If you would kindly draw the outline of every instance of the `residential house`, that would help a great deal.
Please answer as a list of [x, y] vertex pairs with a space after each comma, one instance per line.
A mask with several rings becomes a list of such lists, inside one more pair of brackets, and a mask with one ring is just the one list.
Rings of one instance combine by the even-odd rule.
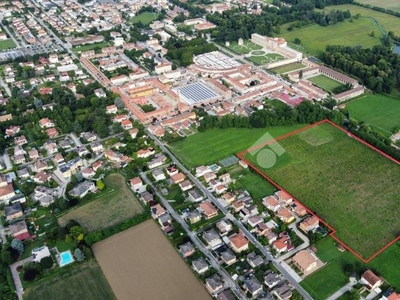
[[164, 154], [160, 153], [157, 153], [154, 158], [150, 160], [147, 164], [147, 166], [149, 169], [153, 169], [162, 165], [166, 162], [167, 158]]
[[189, 199], [194, 202], [199, 202], [203, 200], [204, 198], [203, 196], [198, 189], [194, 188], [194, 189], [189, 190], [188, 195], [189, 195]]
[[35, 160], [39, 158], [39, 151], [36, 149], [34, 148], [28, 151], [28, 155], [30, 160]]
[[252, 295], [252, 297], [256, 297], [257, 295], [261, 293], [262, 289], [262, 285], [258, 279], [254, 276], [250, 276], [252, 277], [243, 280], [244, 290]]
[[206, 219], [210, 219], [217, 216], [218, 214], [218, 209], [210, 202], [212, 201], [204, 201], [199, 204], [199, 207], [201, 211], [204, 215]]
[[89, 167], [85, 168], [82, 172], [82, 176], [85, 178], [90, 178], [94, 176], [95, 176], [96, 173], [95, 172], [91, 167]]
[[102, 167], [103, 167], [103, 162], [101, 161], [97, 161], [93, 163], [92, 166], [93, 171], [97, 172], [98, 169]]
[[20, 130], [20, 126], [11, 126], [5, 130], [5, 134], [9, 137], [11, 137], [18, 133]]
[[169, 214], [170, 213], [165, 213], [159, 217], [158, 220], [158, 221], [160, 225], [162, 230], [166, 233], [171, 233], [174, 229], [172, 224], [172, 220]]
[[21, 164], [26, 163], [26, 161], [25, 156], [21, 154], [22, 155], [14, 155], [13, 158], [13, 163], [16, 164]]
[[206, 279], [206, 287], [209, 292], [211, 295], [215, 295], [224, 290], [224, 286], [223, 282], [221, 278], [218, 274], [214, 274]]
[[44, 171], [40, 171], [33, 177], [33, 181], [37, 183], [42, 184], [51, 180], [51, 174], [48, 173]]
[[185, 218], [191, 223], [189, 224], [194, 224], [200, 221], [201, 220], [201, 216], [197, 211], [194, 211], [190, 212], [186, 213], [186, 214]]
[[223, 199], [229, 204], [230, 204], [235, 200], [235, 196], [232, 194], [228, 192], [226, 194], [225, 192], [222, 196], [222, 200]]
[[207, 173], [212, 172], [210, 168], [206, 166], [202, 165], [202, 166], [197, 167], [195, 171], [196, 173], [196, 177], [200, 177], [203, 176]]
[[375, 274], [370, 270], [367, 270], [362, 274], [360, 282], [365, 285], [367, 289], [371, 291], [376, 289], [380, 287], [384, 282], [380, 277]]
[[224, 185], [219, 185], [215, 187], [215, 192], [219, 195], [227, 191], [227, 187]]
[[166, 177], [164, 173], [161, 169], [157, 169], [152, 172], [153, 178], [157, 181], [165, 180], [166, 178]]
[[292, 210], [295, 214], [296, 215], [299, 217], [303, 217], [304, 216], [308, 213], [304, 206], [300, 204], [297, 202], [296, 202], [291, 205], [292, 209]]
[[254, 228], [259, 224], [263, 222], [263, 219], [261, 217], [257, 216], [252, 216], [254, 217], [250, 217], [247, 219], [247, 223], [253, 228]]
[[287, 300], [291, 298], [292, 296], [292, 289], [285, 283], [282, 284], [277, 286], [276, 286], [272, 292], [271, 293], [276, 296], [279, 300]]
[[137, 157], [140, 158], [145, 158], [150, 157], [150, 156], [155, 154], [155, 149], [151, 148], [146, 148], [148, 149], [140, 149], [137, 153]]
[[47, 151], [48, 155], [50, 155], [54, 154], [58, 152], [57, 144], [55, 142], [51, 141], [47, 141], [44, 145], [45, 146], [43, 146], [46, 151]]
[[218, 233], [213, 229], [206, 231], [203, 233], [203, 238], [206, 242], [209, 247], [214, 248], [215, 248], [221, 244], [222, 242]]
[[80, 136], [82, 138], [88, 142], [92, 142], [98, 139], [97, 135], [95, 133], [91, 132], [83, 132], [85, 133], [81, 133]]
[[312, 231], [319, 227], [319, 220], [315, 215], [308, 217], [301, 222], [299, 226], [305, 232]]
[[281, 280], [280, 276], [271, 270], [267, 270], [264, 274], [264, 284], [270, 289], [271, 289], [277, 285]]
[[159, 204], [157, 204], [155, 205], [150, 208], [152, 217], [154, 218], [152, 219], [157, 219], [166, 212], [165, 209]]
[[22, 221], [19, 221], [9, 225], [9, 227], [8, 227], [12, 236], [17, 239], [22, 241], [30, 237], [30, 234], [29, 236], [27, 225], [25, 220], [20, 220]]
[[24, 169], [20, 169], [16, 171], [19, 178], [24, 179], [28, 179], [30, 176], [30, 174], [27, 168], [22, 168]]
[[209, 266], [207, 262], [203, 257], [201, 257], [194, 259], [192, 262], [192, 266], [195, 271], [200, 274], [202, 274], [206, 272], [209, 268]]
[[228, 183], [229, 183], [231, 179], [230, 177], [230, 173], [225, 173], [221, 175], [220, 174], [219, 179], [223, 184]]
[[142, 200], [145, 205], [149, 204], [150, 202], [154, 201], [154, 197], [153, 194], [150, 193], [146, 191], [140, 194], [140, 200]]
[[268, 209], [274, 212], [277, 212], [281, 207], [281, 206], [277, 199], [273, 196], [268, 196], [262, 199], [262, 204]]
[[288, 223], [292, 222], [295, 218], [291, 211], [284, 207], [282, 207], [277, 211], [277, 215], [283, 222]]
[[55, 126], [55, 123], [49, 119], [47, 118], [41, 118], [43, 119], [39, 120], [39, 126], [42, 128], [50, 128]]
[[229, 237], [230, 245], [235, 252], [238, 253], [242, 252], [247, 250], [249, 245], [249, 241], [247, 239], [243, 234], [242, 231], [239, 231], [239, 232]]
[[182, 255], [184, 259], [185, 258], [189, 257], [195, 253], [195, 249], [192, 243], [191, 242], [187, 242], [179, 246], [179, 251]]
[[293, 249], [294, 249], [294, 247], [291, 242], [290, 238], [286, 236], [284, 236], [278, 239], [272, 244], [275, 250], [279, 253], [287, 252]]
[[47, 246], [41, 246], [43, 247], [33, 249], [31, 253], [32, 253], [33, 261], [36, 263], [40, 263], [41, 260], [46, 257], [51, 257], [51, 254]]
[[311, 251], [307, 250], [302, 250], [300, 251], [294, 255], [292, 260], [294, 265], [304, 274], [309, 273], [317, 268], [318, 260], [318, 259], [315, 254]]
[[23, 135], [19, 136], [18, 136], [14, 138], [14, 144], [17, 146], [21, 146], [27, 144], [28, 142], [25, 136]]
[[233, 227], [231, 222], [229, 220], [223, 219], [218, 222], [217, 222], [216, 226], [221, 234], [221, 235], [225, 235], [231, 231]]
[[59, 133], [56, 128], [50, 128], [46, 130], [46, 133], [49, 138], [56, 138], [59, 134]]
[[6, 203], [8, 200], [12, 198], [16, 195], [12, 184], [11, 182], [9, 183], [3, 178], [5, 177], [0, 175], [0, 200], [2, 203]]
[[93, 181], [91, 181], [85, 180], [69, 191], [69, 195], [73, 197], [82, 198], [86, 196], [89, 192], [93, 192], [92, 193], [96, 192], [97, 188]]
[[229, 266], [230, 265], [234, 264], [237, 260], [237, 258], [235, 254], [229, 249], [225, 250], [226, 251], [221, 252], [221, 258], [224, 263]]
[[382, 296], [383, 297], [379, 299], [381, 300], [400, 300], [400, 294], [395, 292], [393, 289], [390, 289], [386, 291]]
[[293, 202], [293, 198], [287, 192], [280, 190], [275, 193], [275, 195], [279, 201], [285, 205], [288, 205], [292, 203]]
[[92, 151], [97, 154], [103, 152], [104, 152], [104, 148], [101, 142], [95, 142], [90, 145]]
[[53, 203], [58, 193], [57, 189], [54, 189], [43, 186], [37, 186], [34, 191], [31, 195], [30, 197], [33, 201], [37, 201], [39, 202], [41, 206], [46, 207]]
[[106, 106], [106, 114], [116, 114], [118, 110], [117, 106], [115, 105], [108, 105], [110, 106]]
[[244, 207], [244, 202], [240, 200], [235, 200], [232, 204], [233, 207], [235, 212], [237, 212], [241, 211]]
[[15, 203], [9, 206], [4, 207], [6, 219], [8, 221], [19, 218], [23, 216], [23, 211], [20, 203], [18, 202]]
[[171, 175], [171, 179], [173, 183], [173, 184], [177, 184], [183, 181], [184, 181], [185, 177], [186, 176], [182, 173], [178, 173], [176, 174], [172, 176]]
[[82, 157], [90, 153], [88, 149], [87, 150], [86, 146], [79, 146], [81, 147], [77, 147], [76, 152], [78, 153], [79, 157]]
[[166, 167], [166, 171], [169, 177], [171, 177], [179, 173], [179, 171], [175, 166], [171, 166], [167, 168]]
[[39, 172], [45, 171], [45, 170], [49, 169], [49, 167], [45, 160], [38, 160], [30, 166], [31, 170], [36, 173]]
[[129, 133], [132, 139], [135, 139], [136, 138], [138, 133], [139, 133], [139, 130], [137, 128], [133, 128], [129, 130]]
[[130, 180], [130, 184], [133, 190], [137, 193], [143, 193], [145, 191], [146, 185], [144, 185], [142, 179], [139, 177], [135, 177]]
[[185, 180], [181, 182], [180, 181], [179, 186], [183, 192], [189, 190], [193, 188], [193, 186], [190, 180]]
[[214, 172], [211, 172], [207, 173], [203, 176], [204, 180], [208, 183], [212, 180], [214, 180], [218, 177], [217, 176]]
[[246, 258], [247, 261], [251, 267], [255, 268], [263, 264], [264, 263], [264, 259], [259, 255], [254, 252], [252, 252], [248, 254]]
[[269, 244], [270, 245], [277, 240], [278, 236], [270, 229], [267, 228], [267, 229], [263, 235], [267, 240]]
[[121, 122], [122, 129], [123, 128], [125, 130], [129, 130], [133, 128], [133, 126], [132, 122], [128, 119]]

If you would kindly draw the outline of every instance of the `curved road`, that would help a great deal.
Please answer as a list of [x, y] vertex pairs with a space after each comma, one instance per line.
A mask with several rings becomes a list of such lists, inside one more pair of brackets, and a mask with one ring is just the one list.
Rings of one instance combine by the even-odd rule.
[[266, 248], [262, 246], [252, 234], [246, 229], [242, 223], [232, 216], [228, 210], [224, 207], [221, 204], [212, 194], [208, 189], [206, 189], [198, 179], [188, 171], [160, 140], [148, 131], [147, 133], [163, 151], [169, 155], [172, 160], [188, 177], [226, 216], [229, 219], [234, 222], [247, 238], [250, 242], [254, 244], [263, 254], [267, 259], [271, 261], [274, 265], [300, 294], [304, 297], [305, 300], [314, 300], [298, 283], [280, 264], [270, 253]]

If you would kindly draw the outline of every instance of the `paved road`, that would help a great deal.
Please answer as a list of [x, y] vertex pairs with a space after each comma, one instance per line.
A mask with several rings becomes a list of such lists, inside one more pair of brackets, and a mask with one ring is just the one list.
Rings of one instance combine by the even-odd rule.
[[9, 156], [7, 151], [6, 149], [3, 155], [3, 159], [6, 169], [7, 170], [11, 170], [13, 167]]
[[11, 265], [10, 266], [11, 272], [15, 287], [17, 296], [21, 300], [23, 299], [22, 294], [23, 296], [23, 289], [21, 281], [17, 271], [17, 267], [24, 265], [26, 262], [33, 261], [33, 260], [32, 256], [29, 257], [23, 260], [17, 262]]
[[141, 173], [141, 176], [145, 183], [151, 186], [161, 200], [161, 202], [175, 220], [180, 223], [183, 228], [192, 241], [197, 247], [201, 251], [207, 256], [208, 260], [224, 279], [226, 285], [235, 293], [238, 298], [243, 300], [247, 299], [247, 298], [233, 280], [230, 275], [225, 272], [221, 267], [216, 259], [211, 253], [203, 244], [198, 237], [195, 232], [192, 231], [187, 224], [182, 218], [172, 207], [169, 203], [148, 178], [146, 173]]
[[149, 132], [147, 132], [148, 134], [163, 151], [168, 154], [174, 163], [180, 168], [182, 172], [186, 174], [189, 179], [209, 198], [218, 208], [234, 222], [247, 238], [250, 242], [254, 244], [263, 254], [266, 258], [270, 260], [274, 265], [283, 275], [299, 292], [303, 296], [305, 300], [311, 300], [313, 299], [298, 283], [280, 264], [270, 253], [265, 247], [261, 245], [258, 241], [245, 227], [242, 223], [232, 216], [226, 208], [222, 206], [220, 202], [216, 199], [208, 189], [204, 187], [200, 181], [185, 168], [179, 161], [159, 139]]

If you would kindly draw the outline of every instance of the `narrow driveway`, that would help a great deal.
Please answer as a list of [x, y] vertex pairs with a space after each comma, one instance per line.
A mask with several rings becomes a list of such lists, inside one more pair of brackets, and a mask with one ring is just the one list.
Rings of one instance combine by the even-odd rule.
[[16, 295], [17, 294], [19, 299], [21, 300], [23, 299], [22, 294], [23, 296], [23, 289], [22, 285], [17, 269], [20, 266], [24, 265], [26, 262], [33, 261], [33, 260], [32, 256], [31, 256], [27, 258], [10, 265], [11, 272], [15, 287], [16, 291]]

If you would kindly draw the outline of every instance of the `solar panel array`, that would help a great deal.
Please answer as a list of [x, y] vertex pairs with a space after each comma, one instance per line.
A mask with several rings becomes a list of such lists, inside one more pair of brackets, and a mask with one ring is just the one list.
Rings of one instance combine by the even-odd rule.
[[195, 82], [197, 83], [192, 83], [186, 86], [182, 87], [179, 88], [179, 95], [189, 104], [193, 104], [197, 103], [211, 100], [219, 97], [219, 95], [215, 92], [200, 82]]

